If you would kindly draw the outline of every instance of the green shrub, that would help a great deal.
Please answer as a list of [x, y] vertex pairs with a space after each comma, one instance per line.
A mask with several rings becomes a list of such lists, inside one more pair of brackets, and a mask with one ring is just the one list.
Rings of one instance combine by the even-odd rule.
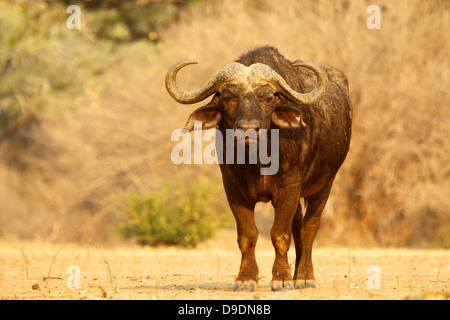
[[185, 247], [191, 247], [211, 237], [217, 228], [227, 226], [230, 220], [226, 207], [227, 203], [221, 191], [218, 187], [222, 187], [220, 183], [209, 184], [201, 183], [186, 186], [178, 182], [167, 183], [159, 192], [129, 195], [120, 211], [125, 221], [120, 224], [119, 231], [127, 238], [135, 238], [140, 244], [149, 245], [179, 245]]

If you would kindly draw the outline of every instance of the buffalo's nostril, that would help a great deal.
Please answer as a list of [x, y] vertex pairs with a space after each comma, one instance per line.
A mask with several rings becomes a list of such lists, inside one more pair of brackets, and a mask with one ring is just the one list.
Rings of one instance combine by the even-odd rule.
[[257, 120], [239, 120], [235, 125], [235, 129], [242, 129], [244, 132], [250, 129], [252, 129], [257, 130], [261, 128], [261, 122]]

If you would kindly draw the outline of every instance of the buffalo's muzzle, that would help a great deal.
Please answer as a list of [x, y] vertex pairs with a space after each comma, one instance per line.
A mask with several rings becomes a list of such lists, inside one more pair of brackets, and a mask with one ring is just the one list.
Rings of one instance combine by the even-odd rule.
[[261, 122], [258, 120], [240, 120], [236, 123], [235, 124], [235, 130], [238, 129], [240, 129], [244, 131], [245, 132], [250, 129], [256, 130], [256, 131], [260, 129], [261, 127]]

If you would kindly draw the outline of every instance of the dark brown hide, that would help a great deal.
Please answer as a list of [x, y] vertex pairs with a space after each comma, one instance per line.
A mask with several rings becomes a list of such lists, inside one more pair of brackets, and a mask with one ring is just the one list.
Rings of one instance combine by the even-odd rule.
[[[313, 105], [297, 104], [291, 101], [288, 96], [275, 92], [268, 86], [253, 89], [250, 94], [246, 85], [224, 85], [217, 89], [214, 97], [208, 105], [195, 111], [190, 117], [186, 128], [191, 129], [194, 120], [201, 120], [205, 123], [204, 128], [218, 127], [225, 136], [225, 129], [233, 129], [247, 125], [259, 128], [279, 129], [279, 171], [273, 175], [260, 175], [260, 164], [220, 164], [226, 194], [237, 224], [238, 244], [242, 254], [240, 269], [235, 284], [235, 290], [253, 290], [257, 287], [258, 277], [258, 269], [255, 257], [255, 247], [259, 233], [255, 224], [254, 209], [257, 202], [272, 202], [275, 210], [275, 217], [270, 236], [276, 252], [272, 273], [271, 289], [276, 290], [311, 287], [315, 287], [311, 255], [313, 242], [320, 225], [320, 218], [328, 197], [336, 174], [347, 154], [350, 142], [352, 109], [348, 94], [348, 84], [346, 76], [338, 69], [323, 66], [328, 78], [327, 92]], [[300, 93], [307, 93], [314, 89], [316, 82], [316, 76], [312, 71], [306, 68], [295, 66], [273, 47], [262, 47], [243, 55], [236, 61], [246, 66], [259, 63], [269, 66], [279, 74], [292, 89]], [[287, 257], [292, 233], [295, 242], [296, 258], [294, 276], [292, 277]], [[305, 199], [307, 206], [305, 215], [302, 214], [301, 198]], [[223, 146], [225, 155], [226, 142]]]

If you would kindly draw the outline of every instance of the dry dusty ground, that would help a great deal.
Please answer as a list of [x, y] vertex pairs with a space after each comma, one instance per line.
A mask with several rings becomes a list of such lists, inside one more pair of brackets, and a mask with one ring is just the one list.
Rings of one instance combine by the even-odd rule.
[[[227, 299], [427, 299], [449, 299], [450, 285], [450, 250], [376, 249], [342, 248], [315, 248], [313, 255], [317, 288], [282, 292], [270, 292], [271, 268], [274, 256], [270, 240], [260, 237], [257, 248], [257, 259], [260, 270], [259, 289], [254, 292], [233, 292], [231, 288], [239, 266], [240, 256], [235, 240], [234, 232], [224, 231], [215, 239], [194, 249], [167, 248], [148, 248], [129, 245], [110, 247], [39, 242], [0, 241], [0, 299]], [[377, 265], [381, 272], [381, 289], [368, 290], [367, 283], [367, 266]], [[81, 284], [79, 289], [69, 289], [67, 282], [72, 275], [66, 272], [71, 264], [79, 267]], [[291, 248], [290, 262], [295, 258]]]

